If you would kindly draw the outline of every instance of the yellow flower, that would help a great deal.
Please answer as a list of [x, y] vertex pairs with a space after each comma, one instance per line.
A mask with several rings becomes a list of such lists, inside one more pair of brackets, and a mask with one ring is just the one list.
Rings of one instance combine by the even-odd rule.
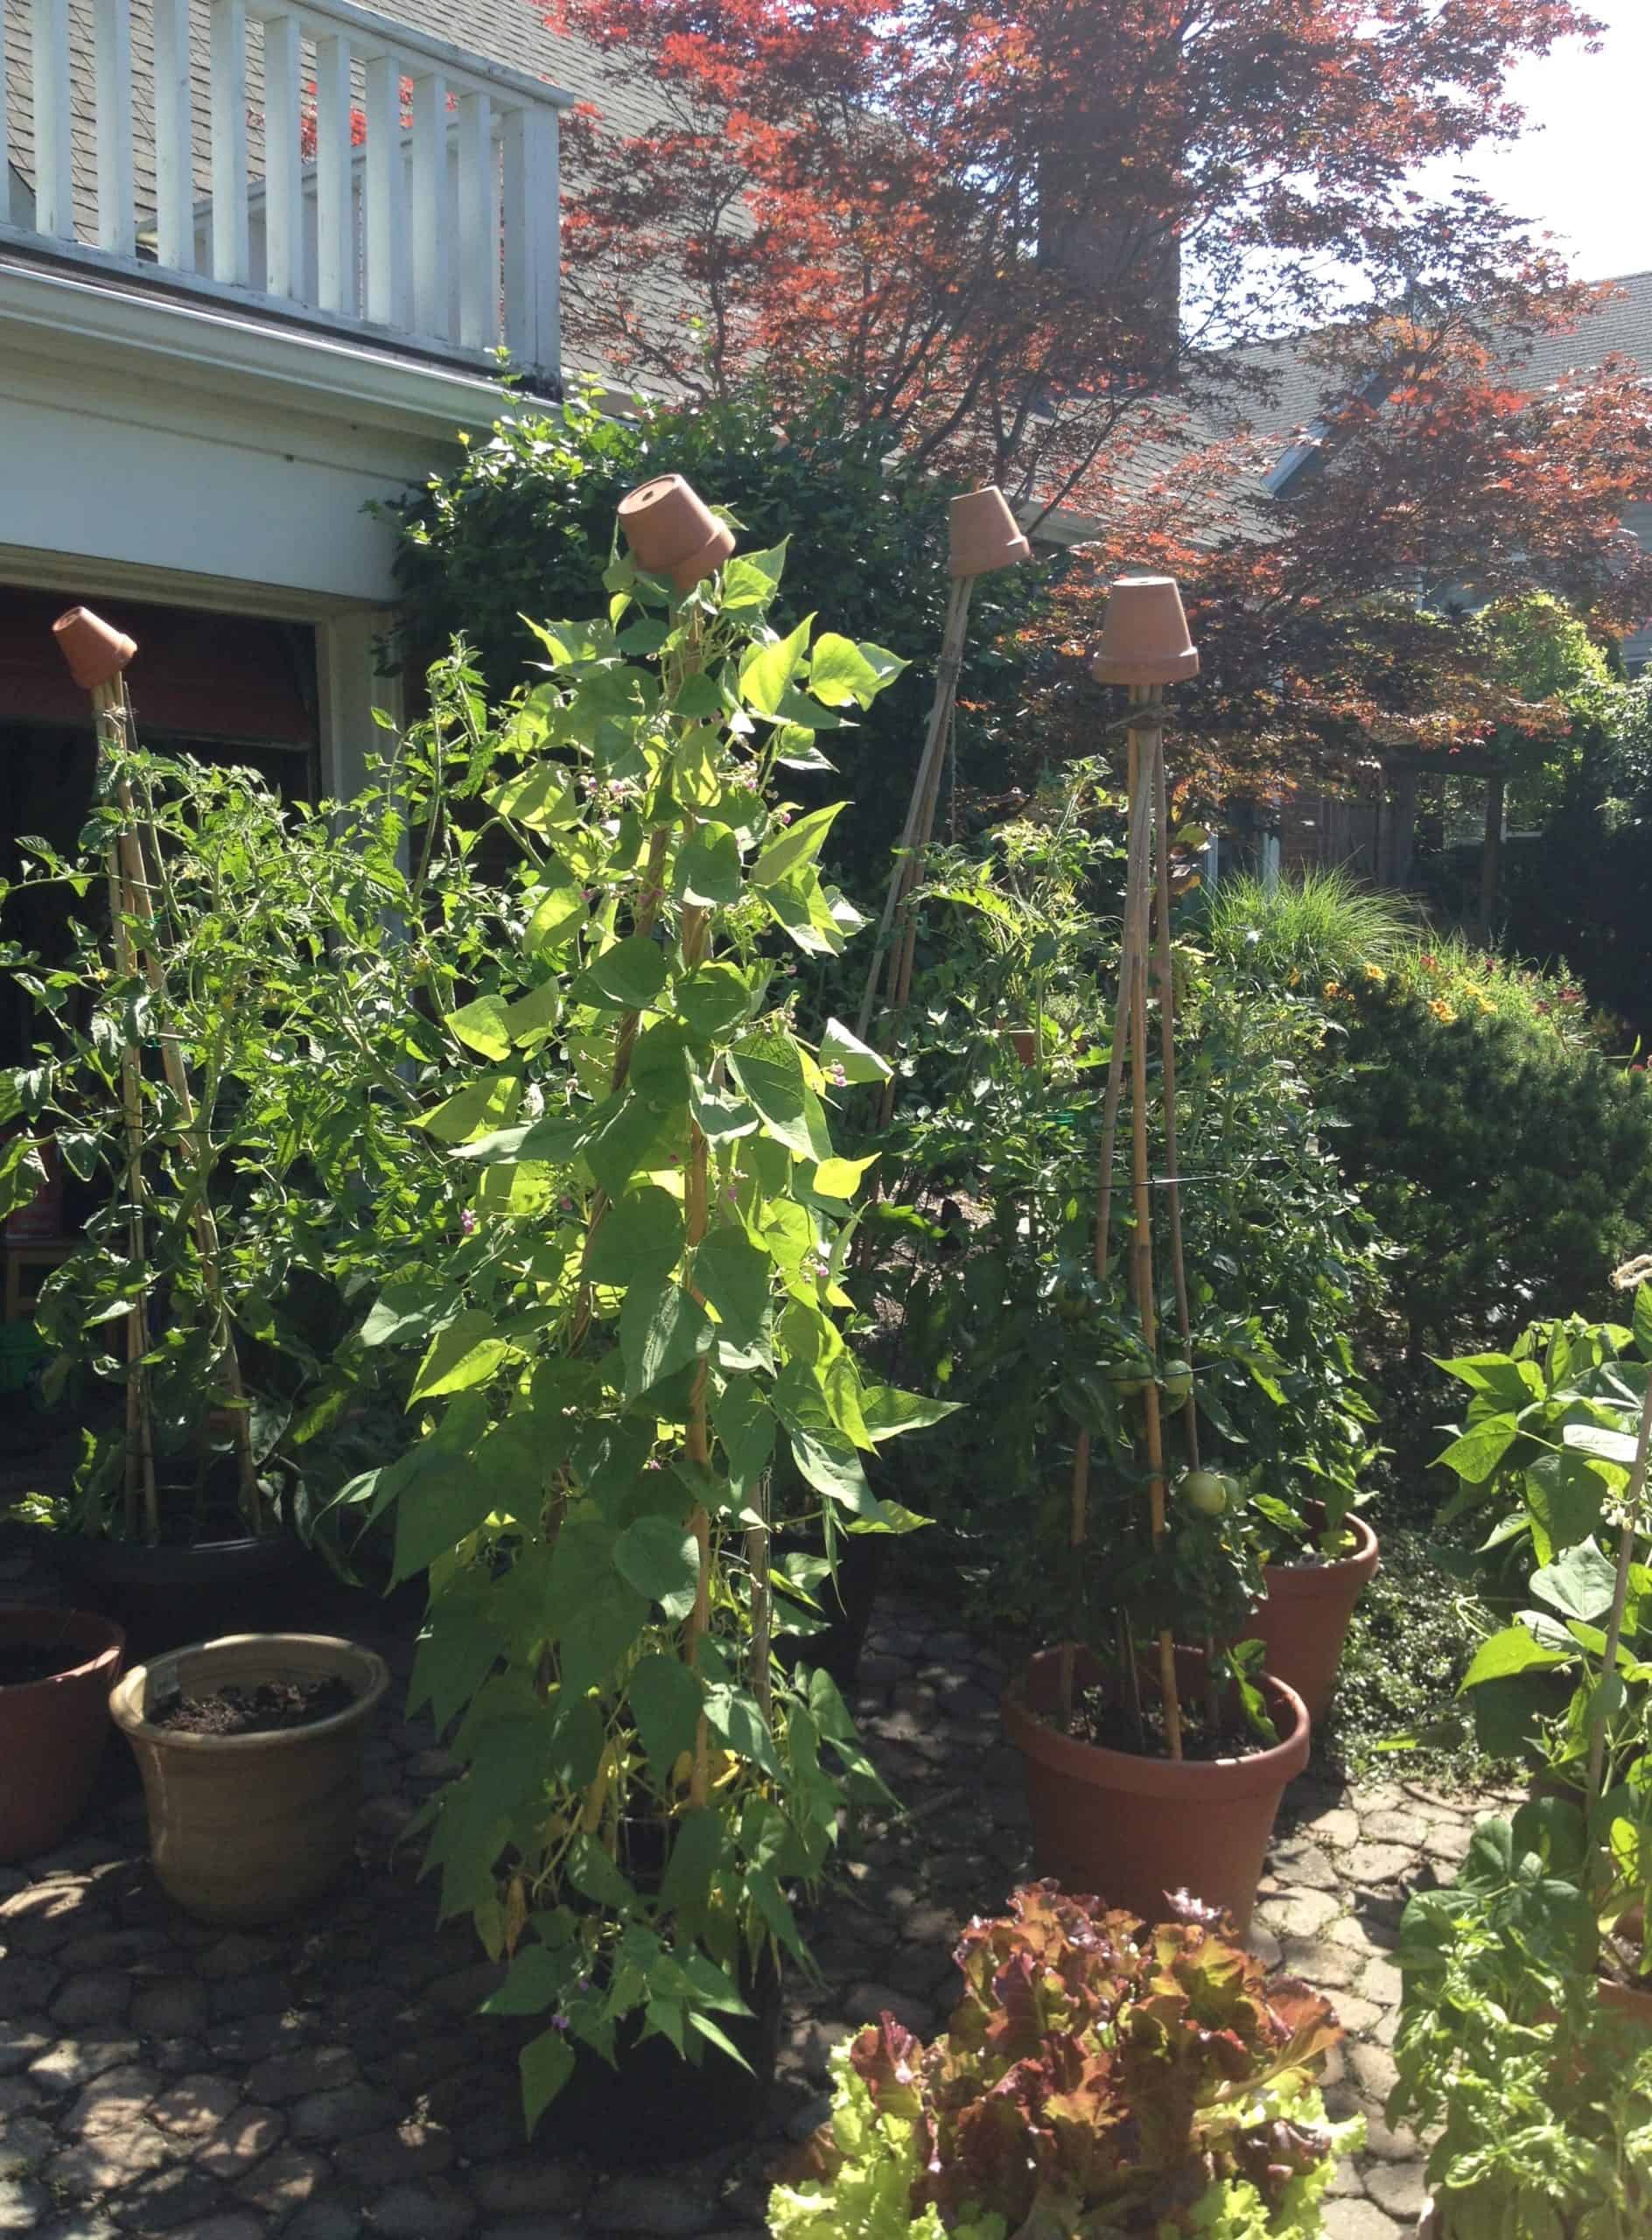
[[1429, 1010], [1441, 1023], [1448, 1025], [1455, 1023], [1457, 1014], [1451, 1005], [1443, 998], [1436, 998], [1430, 1002]]
[[1293, 967], [1288, 975], [1287, 986], [1294, 987], [1299, 984], [1301, 976], [1299, 970]]
[[1479, 1008], [1481, 1015], [1497, 1015], [1498, 1006], [1482, 994], [1478, 997]]
[[1386, 984], [1386, 974], [1382, 968], [1372, 962], [1367, 962], [1363, 968], [1365, 978], [1369, 983], [1379, 985]]
[[1325, 982], [1322, 990], [1322, 995], [1326, 1000], [1336, 1000], [1342, 992], [1340, 984], [1334, 980]]

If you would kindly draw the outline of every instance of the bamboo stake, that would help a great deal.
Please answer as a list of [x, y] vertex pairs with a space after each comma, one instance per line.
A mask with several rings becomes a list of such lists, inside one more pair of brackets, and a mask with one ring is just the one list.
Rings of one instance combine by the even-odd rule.
[[968, 612], [975, 578], [962, 576], [951, 581], [936, 671], [936, 683], [923, 746], [900, 840], [898, 859], [890, 874], [858, 1019], [857, 1034], [864, 1040], [875, 1005], [879, 978], [886, 976], [887, 990], [892, 994], [899, 976], [899, 948], [889, 948], [892, 926], [917, 881], [918, 859], [931, 836], [946, 735], [952, 718], [964, 647]]
[[[204, 1187], [206, 1147], [196, 1125], [195, 1109], [182, 1055], [172, 1038], [161, 1037], [162, 1067], [179, 1109], [179, 1139], [204, 1185], [192, 1216], [203, 1285], [212, 1313], [221, 1373], [228, 1388], [242, 1507], [255, 1533], [262, 1529], [262, 1505], [252, 1452], [250, 1418], [234, 1335], [221, 1284], [219, 1234]], [[127, 780], [120, 776], [115, 791], [125, 821], [118, 843], [123, 880], [139, 934], [138, 947], [148, 986], [158, 996], [164, 992], [164, 974], [158, 953], [150, 879], [140, 835], [136, 808]], [[108, 682], [94, 688], [93, 704], [122, 747], [131, 745], [130, 714], [122, 675], [116, 674]]]
[[[1158, 920], [1154, 955], [1159, 1006], [1169, 1248], [1179, 1325], [1188, 1365], [1192, 1368], [1192, 1330], [1184, 1254], [1177, 1119], [1176, 1012], [1170, 924], [1169, 828], [1166, 774], [1162, 730], [1155, 735], [1153, 759]], [[1196, 1391], [1191, 1385], [1181, 1410], [1188, 1466], [1194, 1471], [1200, 1467]]]
[[1636, 1533], [1641, 1521], [1652, 1438], [1652, 1370], [1649, 1367], [1648, 1387], [1642, 1405], [1629, 1484], [1625, 1497], [1625, 1512], [1613, 1603], [1606, 1632], [1601, 1683], [1592, 1708], [1586, 1810], [1591, 1816], [1600, 1799], [1608, 1721], [1607, 1685], [1615, 1673], [1627, 1605]]
[[[1157, 1318], [1152, 1225], [1152, 1184], [1147, 1121], [1146, 973], [1138, 967], [1132, 978], [1131, 1040], [1130, 1054], [1134, 1224], [1131, 1242], [1131, 1281], [1144, 1345], [1150, 1354], [1157, 1354]], [[1162, 1546], [1166, 1530], [1166, 1492], [1158, 1382], [1150, 1379], [1143, 1392], [1144, 1438], [1149, 1478], [1150, 1514], [1154, 1546]], [[1166, 1628], [1158, 1635], [1160, 1682], [1169, 1755], [1175, 1761], [1182, 1756], [1181, 1726], [1172, 1636]], [[1157, 722], [1129, 732], [1132, 788], [1151, 802], [1153, 794], [1158, 732]], [[1145, 957], [1151, 881], [1142, 878], [1133, 901], [1138, 917], [1138, 958]], [[1157, 707], [1163, 702], [1162, 686], [1131, 686], [1131, 705]]]
[[[128, 1311], [123, 1495], [128, 1531], [136, 1536], [141, 1494], [144, 1534], [153, 1543], [159, 1536], [158, 1501], [154, 1468], [152, 1416], [144, 1359], [148, 1346], [147, 1313], [148, 1291], [140, 1062], [136, 1046], [123, 1042], [121, 1054], [122, 1104], [127, 1148], [129, 1257], [139, 1281], [139, 1292]], [[135, 970], [130, 928], [130, 899], [122, 875], [118, 842], [106, 858], [113, 952], [117, 973], [130, 981]], [[110, 718], [101, 700], [102, 687], [94, 700], [100, 746]]]

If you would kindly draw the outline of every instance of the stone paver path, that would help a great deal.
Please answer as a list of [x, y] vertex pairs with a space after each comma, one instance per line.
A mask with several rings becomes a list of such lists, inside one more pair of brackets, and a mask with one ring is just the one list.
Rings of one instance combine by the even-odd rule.
[[[175, 2233], [180, 2240], [579, 2240], [583, 2234], [753, 2240], [776, 2149], [820, 2118], [830, 2047], [886, 2006], [920, 2032], [938, 2026], [956, 1979], [949, 1950], [970, 1913], [993, 1910], [1031, 1868], [1018, 1765], [998, 1726], [1001, 1668], [966, 1637], [916, 1606], [886, 1598], [869, 1640], [858, 1708], [873, 1752], [911, 1817], [872, 1828], [808, 1927], [823, 1981], [793, 1988], [766, 2132], [748, 2146], [670, 2169], [606, 2169], [522, 2139], [512, 2026], [473, 2013], [494, 1978], [463, 1925], [437, 1928], [433, 1897], [402, 1835], [410, 1816], [448, 1768], [427, 1726], [388, 1718], [372, 1744], [359, 1871], [301, 1922], [264, 1933], [230, 1933], [192, 1922], [161, 1896], [146, 1869], [141, 1798], [114, 1757], [97, 1813], [61, 1852], [0, 1873], [0, 2233], [69, 2240]], [[1288, 1799], [1256, 1922], [1258, 1950], [1334, 1996], [1351, 2032], [1330, 2080], [1337, 2113], [1362, 2106], [1371, 2121], [1370, 2150], [1341, 2176], [1329, 2224], [1334, 2240], [1390, 2240], [1413, 2222], [1422, 2198], [1415, 2146], [1381, 2124], [1399, 1979], [1388, 1955], [1405, 1891], [1427, 1877], [1448, 1878], [1467, 1840], [1466, 1808], [1399, 1788], [1352, 1796], [1304, 1781]], [[404, 1675], [407, 1645], [384, 1645]]]

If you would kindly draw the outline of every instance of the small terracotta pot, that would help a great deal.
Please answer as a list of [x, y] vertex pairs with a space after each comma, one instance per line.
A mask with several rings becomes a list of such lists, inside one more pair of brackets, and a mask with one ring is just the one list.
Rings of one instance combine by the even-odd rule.
[[1091, 665], [1091, 676], [1099, 682], [1130, 685], [1165, 685], [1193, 678], [1199, 671], [1199, 657], [1192, 644], [1177, 581], [1166, 576], [1117, 578], [1110, 587], [1101, 647]]
[[674, 473], [654, 479], [627, 494], [617, 508], [620, 523], [639, 568], [648, 574], [665, 577], [683, 595], [722, 565], [736, 549], [733, 531], [718, 520], [684, 478]]
[[956, 578], [971, 578], [1026, 561], [1031, 556], [1030, 542], [1018, 528], [1009, 504], [996, 485], [954, 497], [949, 508], [950, 574]]
[[0, 1646], [70, 1647], [76, 1655], [71, 1669], [34, 1682], [0, 1685], [0, 1862], [13, 1862], [50, 1851], [79, 1817], [92, 1791], [108, 1731], [108, 1698], [124, 1655], [124, 1636], [120, 1627], [91, 1614], [48, 1606], [18, 1606], [0, 1609]]
[[[188, 1912], [208, 1922], [248, 1925], [274, 1920], [302, 1908], [334, 1881], [353, 1856], [368, 1728], [389, 1682], [388, 1670], [377, 1655], [340, 1638], [282, 1633], [234, 1635], [193, 1645], [133, 1669], [114, 1690], [109, 1707], [139, 1760], [148, 1809], [152, 1863], [161, 1886]], [[209, 1694], [228, 1684], [254, 1687], [265, 1681], [307, 1682], [338, 1676], [353, 1687], [356, 1698], [345, 1711], [304, 1727], [260, 1734], [211, 1736], [164, 1732], [146, 1716], [178, 1693]]]
[[[1250, 1924], [1270, 1836], [1284, 1788], [1307, 1764], [1311, 1729], [1306, 1708], [1292, 1690], [1270, 1675], [1262, 1682], [1271, 1715], [1284, 1739], [1272, 1747], [1242, 1758], [1176, 1762], [1103, 1748], [1062, 1734], [1046, 1718], [1060, 1702], [1060, 1651], [1050, 1649], [1032, 1657], [1024, 1684], [1007, 1691], [1002, 1705], [1006, 1731], [1022, 1754], [1038, 1865], [1073, 1894], [1096, 1894], [1151, 1922], [1163, 1918], [1166, 1894], [1180, 1888], [1230, 1913], [1241, 1935]], [[1185, 1698], [1196, 1698], [1203, 1684], [1203, 1652], [1178, 1648], [1175, 1662]], [[1108, 1676], [1097, 1660], [1081, 1649], [1074, 1659], [1078, 1684], [1088, 1688]]]
[[1264, 1642], [1264, 1668], [1299, 1694], [1316, 1725], [1324, 1716], [1335, 1688], [1341, 1654], [1355, 1603], [1379, 1568], [1379, 1544], [1369, 1525], [1356, 1512], [1347, 1520], [1358, 1544], [1348, 1557], [1319, 1565], [1270, 1564], [1264, 1567], [1265, 1594], [1249, 1620], [1249, 1636]]
[[1030, 1069], [1036, 1065], [1038, 1055], [1038, 1034], [1032, 1027], [1005, 1027], [1002, 1032], [1005, 1040], [1011, 1044], [1022, 1065]]
[[136, 641], [84, 607], [76, 606], [53, 621], [52, 631], [76, 685], [88, 692], [109, 682], [124, 669], [137, 652]]

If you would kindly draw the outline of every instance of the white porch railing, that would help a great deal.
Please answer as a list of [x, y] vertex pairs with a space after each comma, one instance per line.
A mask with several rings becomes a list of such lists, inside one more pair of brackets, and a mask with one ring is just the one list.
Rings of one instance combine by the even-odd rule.
[[[518, 367], [556, 376], [559, 369], [558, 114], [572, 95], [340, 0], [156, 0], [136, 20], [150, 47], [135, 71], [131, 0], [0, 0], [13, 49], [28, 58], [21, 80], [0, 68], [0, 242], [146, 278], [250, 309], [303, 314], [328, 326], [469, 360], [504, 345]], [[204, 75], [209, 95], [198, 109], [196, 80]], [[8, 218], [7, 151], [14, 169]]]

